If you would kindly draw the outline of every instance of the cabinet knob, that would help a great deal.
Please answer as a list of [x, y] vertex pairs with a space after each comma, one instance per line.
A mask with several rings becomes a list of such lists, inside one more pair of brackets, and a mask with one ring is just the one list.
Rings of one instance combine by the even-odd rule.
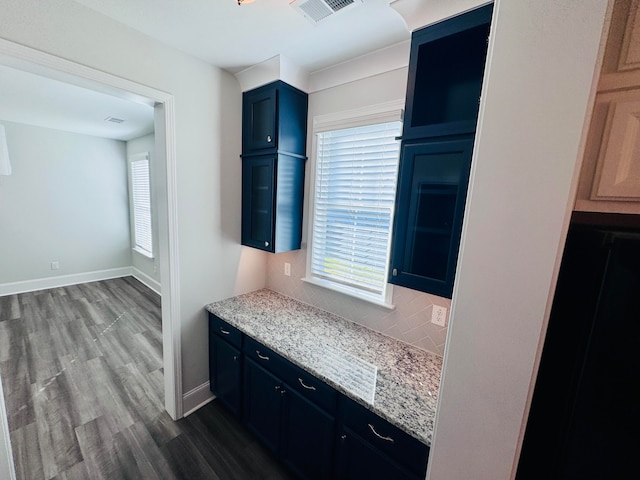
[[281, 387], [278, 385], [276, 385], [274, 389], [277, 391], [280, 390]]
[[398, 273], [396, 268], [395, 267], [392, 271], [392, 274], [394, 277], [397, 276], [397, 272]]
[[269, 143], [273, 142], [272, 141], [272, 137], [269, 135], [267, 135], [266, 140]]
[[264, 244], [265, 247], [268, 247], [269, 246], [269, 242], [267, 241], [265, 241]]
[[236, 355], [234, 355], [233, 358], [234, 361], [237, 361], [238, 360], [238, 356]]

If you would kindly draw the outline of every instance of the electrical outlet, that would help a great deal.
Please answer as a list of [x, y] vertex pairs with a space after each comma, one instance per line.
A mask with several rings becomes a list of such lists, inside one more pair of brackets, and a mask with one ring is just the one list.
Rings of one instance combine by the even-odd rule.
[[52, 261], [50, 265], [51, 266], [51, 270], [58, 270], [59, 268], [59, 262], [57, 261]]
[[284, 263], [284, 272], [285, 276], [291, 276], [291, 267], [290, 263]]
[[442, 306], [432, 305], [432, 311], [431, 322], [439, 326], [443, 327], [447, 326], [446, 325], [447, 308]]

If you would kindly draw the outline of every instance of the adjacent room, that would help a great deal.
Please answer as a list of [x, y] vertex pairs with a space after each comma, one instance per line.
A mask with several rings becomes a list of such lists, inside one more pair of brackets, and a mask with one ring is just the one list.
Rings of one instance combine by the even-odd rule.
[[[639, 1], [633, 0], [214, 0], [52, 0], [3, 0], [0, 24], [0, 477], [12, 480], [129, 478], [498, 480], [612, 478], [630, 466], [632, 437], [624, 418], [634, 414], [637, 362], [628, 355], [638, 337], [633, 293], [640, 283], [637, 254], [640, 170], [637, 155]], [[602, 384], [618, 407], [595, 425], [590, 418]], [[624, 329], [626, 346], [620, 353], [610, 325]]]

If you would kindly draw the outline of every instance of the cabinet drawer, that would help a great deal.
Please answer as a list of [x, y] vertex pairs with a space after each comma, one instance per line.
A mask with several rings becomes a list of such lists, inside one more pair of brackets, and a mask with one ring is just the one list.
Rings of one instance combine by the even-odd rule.
[[311, 374], [291, 363], [289, 367], [283, 374], [283, 380], [292, 388], [311, 401], [316, 405], [332, 415], [336, 415], [338, 393], [336, 390]]
[[266, 369], [277, 376], [282, 379], [290, 366], [290, 362], [281, 356], [252, 338], [247, 336], [245, 339], [243, 351], [246, 358], [250, 358], [257, 364]]
[[417, 474], [425, 475], [429, 450], [428, 446], [388, 422], [369, 410], [344, 396], [340, 396], [339, 405], [340, 418], [342, 423], [381, 452], [396, 461], [409, 470]]
[[242, 335], [241, 331], [231, 325], [213, 314], [209, 313], [209, 325], [211, 331], [239, 349], [242, 349]]

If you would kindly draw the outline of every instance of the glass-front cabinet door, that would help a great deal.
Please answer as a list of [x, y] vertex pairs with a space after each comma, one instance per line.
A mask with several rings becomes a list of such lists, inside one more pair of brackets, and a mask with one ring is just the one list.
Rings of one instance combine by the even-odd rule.
[[401, 154], [393, 238], [390, 274], [390, 282], [396, 284], [450, 298], [452, 293], [473, 145], [473, 136], [455, 140], [430, 140], [403, 143]]

